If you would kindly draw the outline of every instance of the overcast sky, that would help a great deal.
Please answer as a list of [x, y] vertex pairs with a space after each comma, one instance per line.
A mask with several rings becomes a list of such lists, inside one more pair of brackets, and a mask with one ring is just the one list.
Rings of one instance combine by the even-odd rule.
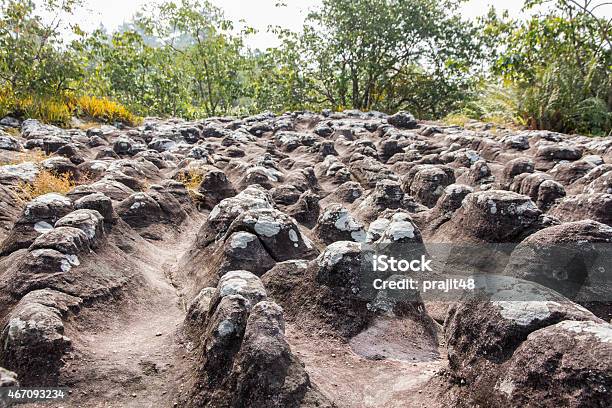
[[[286, 7], [274, 7], [280, 0], [211, 0], [211, 2], [224, 10], [226, 17], [234, 22], [236, 26], [240, 25], [239, 20], [245, 20], [248, 25], [258, 30], [256, 35], [251, 36], [248, 43], [251, 47], [263, 49], [278, 45], [278, 41], [274, 35], [266, 32], [269, 25], [279, 25], [296, 31], [300, 29], [308, 10], [320, 4], [321, 0], [284, 0]], [[75, 18], [85, 28], [90, 27], [94, 28], [102, 24], [111, 32], [125, 21], [129, 21], [134, 14], [145, 4], [161, 0], [84, 0], [86, 6], [77, 12]], [[488, 10], [489, 5], [493, 5], [500, 10], [508, 10], [513, 16], [518, 16], [524, 0], [469, 0], [462, 8], [462, 12], [466, 17], [473, 18], [483, 14]], [[608, 17], [612, 17], [612, 6], [598, 9]]]

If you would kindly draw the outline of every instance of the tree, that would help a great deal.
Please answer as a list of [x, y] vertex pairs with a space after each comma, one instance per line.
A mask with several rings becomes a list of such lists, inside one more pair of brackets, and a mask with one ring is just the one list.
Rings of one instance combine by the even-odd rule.
[[142, 17], [138, 22], [148, 35], [156, 35], [164, 46], [171, 48], [177, 55], [180, 62], [186, 70], [183, 74], [191, 79], [191, 103], [195, 109], [200, 109], [210, 116], [228, 112], [234, 105], [241, 94], [242, 87], [240, 75], [245, 65], [245, 61], [241, 53], [243, 47], [242, 38], [228, 34], [232, 27], [231, 23], [224, 19], [222, 12], [207, 1], [199, 0], [181, 0], [180, 3], [168, 2], [161, 5], [157, 16], [151, 13]]
[[[79, 58], [83, 33], [78, 26], [67, 26], [63, 18], [80, 4], [80, 0], [45, 0], [38, 5], [53, 16], [49, 22], [42, 18], [40, 13], [36, 13], [36, 4], [31, 0], [2, 0], [0, 18], [0, 86], [7, 88], [13, 93], [20, 96], [42, 95], [55, 97], [72, 88], [83, 75], [83, 67]], [[62, 38], [62, 32], [69, 28], [76, 38], [66, 44]]]
[[324, 0], [321, 9], [310, 14], [307, 20], [301, 40], [308, 72], [314, 79], [315, 90], [334, 108], [349, 107], [360, 109], [380, 108], [390, 110], [405, 107], [414, 108], [425, 90], [438, 91], [438, 82], [443, 80], [448, 92], [438, 92], [438, 98], [430, 98], [428, 105], [418, 108], [424, 115], [432, 116], [441, 114], [453, 105], [448, 100], [457, 98], [457, 92], [470, 72], [470, 67], [481, 57], [476, 27], [450, 14], [457, 9], [459, 1], [415, 0]]
[[507, 86], [515, 87], [518, 92], [518, 114], [531, 128], [550, 129], [562, 132], [609, 133], [612, 129], [612, 49], [610, 41], [612, 20], [597, 17], [596, 10], [605, 2], [589, 0], [528, 0], [525, 4], [525, 10], [536, 12], [528, 21], [511, 20], [490, 16], [487, 34], [494, 38], [493, 42], [501, 45], [493, 67], [495, 73], [501, 76]]

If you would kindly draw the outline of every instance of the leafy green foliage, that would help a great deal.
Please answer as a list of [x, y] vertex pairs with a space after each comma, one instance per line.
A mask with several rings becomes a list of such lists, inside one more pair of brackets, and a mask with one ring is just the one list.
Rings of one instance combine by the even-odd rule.
[[241, 115], [268, 110], [279, 112], [290, 110], [351, 109], [391, 111], [408, 110], [424, 120], [446, 117], [454, 123], [465, 123], [469, 118], [567, 132], [603, 135], [612, 131], [611, 21], [597, 17], [595, 12], [604, 0], [525, 0], [525, 9], [531, 12], [529, 19], [513, 20], [492, 10], [487, 17], [477, 22], [460, 19], [457, 12], [462, 0], [323, 0], [321, 6], [309, 14], [300, 33], [277, 28], [272, 29], [281, 41], [280, 47], [254, 51], [245, 46], [245, 39], [255, 31], [249, 28], [237, 33], [221, 11], [207, 0], [166, 0], [161, 6], [144, 8], [133, 20], [111, 34], [101, 29], [88, 34], [64, 20], [83, 0], [0, 0], [0, 115], [12, 114], [36, 117], [65, 126], [74, 114], [109, 122], [139, 123], [138, 115], [178, 116], [196, 118], [226, 114]]
[[[596, 17], [593, 11], [599, 2], [581, 2], [570, 0], [555, 0], [556, 7], [538, 12], [526, 21], [510, 21], [490, 16], [487, 32], [493, 37], [495, 42], [503, 44], [492, 70], [505, 81], [506, 86], [515, 90], [517, 96], [516, 113], [530, 128], [558, 130], [556, 131], [602, 134], [612, 131], [612, 50], [610, 39], [612, 32], [612, 22]], [[530, 10], [549, 2], [539, 0], [528, 0], [524, 6]]]

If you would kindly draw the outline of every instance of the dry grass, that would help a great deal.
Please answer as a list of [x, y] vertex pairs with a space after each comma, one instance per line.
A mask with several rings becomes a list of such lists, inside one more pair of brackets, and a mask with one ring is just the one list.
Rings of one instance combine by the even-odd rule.
[[16, 95], [9, 87], [0, 87], [0, 117], [11, 115], [21, 118], [28, 118], [37, 119], [43, 122], [66, 127], [70, 125], [73, 116], [81, 117], [96, 122], [112, 123], [120, 122], [130, 126], [136, 126], [142, 123], [143, 119], [133, 114], [123, 105], [106, 98], [99, 98], [92, 96], [77, 96], [71, 93], [62, 93], [54, 96]]
[[118, 103], [105, 98], [100, 98], [89, 96], [83, 96], [73, 99], [70, 103], [74, 105], [74, 109], [80, 117], [108, 123], [121, 122], [131, 126], [136, 126], [142, 123], [142, 118], [133, 114], [124, 106]]
[[200, 196], [198, 189], [203, 179], [203, 175], [201, 172], [190, 170], [192, 171], [187, 171], [178, 173], [175, 179], [184, 185], [193, 200], [197, 201]]
[[56, 174], [47, 170], [42, 170], [38, 175], [33, 183], [28, 183], [22, 182], [17, 186], [16, 193], [18, 199], [23, 202], [28, 202], [37, 197], [49, 193], [66, 194], [76, 186], [76, 182], [71, 177], [69, 173]]
[[468, 122], [472, 120], [472, 119], [465, 115], [461, 114], [448, 114], [443, 120], [444, 124], [450, 125], [464, 127]]

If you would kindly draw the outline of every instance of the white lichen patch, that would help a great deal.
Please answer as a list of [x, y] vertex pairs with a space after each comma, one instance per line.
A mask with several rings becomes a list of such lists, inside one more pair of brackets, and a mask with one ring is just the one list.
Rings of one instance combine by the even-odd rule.
[[507, 395], [507, 396], [511, 396], [516, 387], [516, 385], [509, 379], [505, 379], [497, 384], [496, 384], [495, 388], [499, 391]]
[[225, 279], [220, 286], [220, 296], [223, 297], [240, 293], [242, 289], [248, 285], [247, 280], [239, 277], [234, 276], [227, 279]]
[[415, 237], [415, 227], [411, 222], [407, 221], [393, 221], [389, 226], [385, 232], [384, 236], [393, 240], [393, 241], [397, 241], [402, 239], [407, 238], [411, 239]]
[[582, 337], [595, 337], [601, 342], [608, 343], [612, 343], [612, 325], [607, 323], [598, 323], [590, 321], [564, 321], [557, 324], [556, 326], [565, 330], [570, 331], [579, 335]]
[[219, 326], [217, 327], [217, 331], [220, 337], [227, 337], [231, 335], [236, 331], [236, 327], [234, 323], [232, 321], [228, 320], [224, 320], [219, 323]]
[[494, 201], [490, 199], [487, 202], [488, 207], [491, 214], [496, 214], [497, 212], [497, 207], [495, 201]]
[[378, 239], [384, 232], [390, 224], [390, 220], [384, 218], [380, 218], [370, 223], [368, 229], [366, 238], [366, 242], [372, 242]]
[[354, 242], [344, 241], [339, 241], [331, 244], [327, 247], [321, 255], [317, 258], [317, 262], [319, 266], [324, 267], [329, 267], [334, 265], [341, 261], [342, 259], [347, 253], [356, 252], [360, 250], [360, 244]]
[[255, 231], [258, 235], [268, 237], [272, 237], [276, 235], [280, 232], [282, 226], [280, 221], [272, 216], [267, 214], [263, 214], [258, 216], [254, 226]]
[[289, 239], [293, 242], [293, 246], [297, 248], [299, 245], [299, 239], [298, 235], [295, 231], [294, 229], [290, 229], [288, 233], [289, 237]]
[[78, 266], [80, 265], [80, 261], [76, 255], [64, 255], [64, 259], [61, 261], [60, 266], [61, 270], [65, 273], [70, 271], [71, 270], [73, 266]]
[[528, 301], [506, 300], [502, 300], [500, 301], [493, 301], [493, 304], [499, 307], [500, 314], [506, 319], [511, 320], [522, 326], [527, 326], [536, 321], [540, 321], [544, 320], [550, 316], [551, 312], [547, 301]]
[[39, 233], [43, 234], [48, 232], [54, 229], [52, 225], [45, 221], [38, 221], [34, 226], [34, 230]]
[[258, 238], [256, 236], [250, 233], [242, 231], [243, 232], [238, 232], [233, 234], [230, 239], [229, 243], [231, 248], [235, 249], [239, 248], [243, 249], [247, 248], [249, 243], [253, 241]]

